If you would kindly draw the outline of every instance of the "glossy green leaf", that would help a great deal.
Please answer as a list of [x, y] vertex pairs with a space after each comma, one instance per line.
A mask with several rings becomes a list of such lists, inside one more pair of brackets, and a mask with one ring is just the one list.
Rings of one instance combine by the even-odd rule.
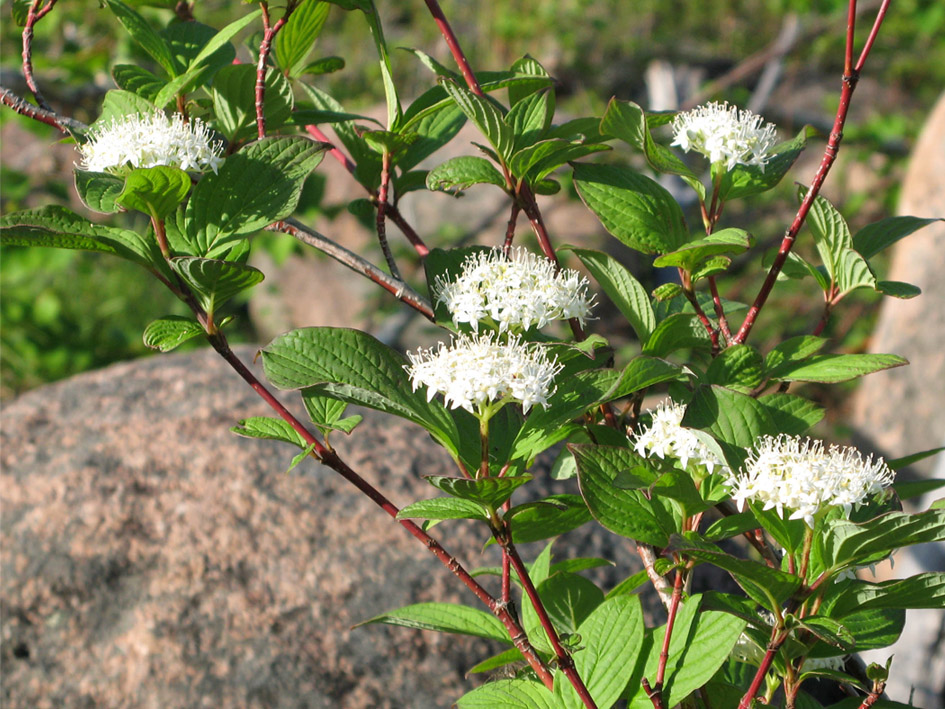
[[607, 393], [606, 400], [612, 400], [624, 397], [641, 390], [657, 384], [678, 379], [684, 374], [682, 368], [664, 360], [643, 355], [639, 355], [631, 360], [621, 373], [613, 388]]
[[724, 180], [720, 196], [721, 200], [732, 200], [764, 192], [776, 186], [795, 162], [806, 146], [807, 139], [813, 134], [813, 129], [806, 125], [795, 138], [775, 146], [763, 167], [738, 165], [729, 173], [728, 179]]
[[408, 121], [399, 132], [412, 134], [413, 140], [407, 149], [396, 157], [396, 164], [402, 172], [409, 170], [444, 146], [455, 137], [466, 121], [466, 116], [457, 106], [450, 103], [442, 103], [438, 108], [427, 112], [413, 121]]
[[581, 492], [592, 515], [605, 527], [616, 534], [659, 547], [665, 547], [676, 526], [671, 514], [656, 500], [649, 500], [640, 490], [620, 489], [614, 486], [614, 481], [620, 472], [646, 466], [646, 461], [630, 449], [590, 445], [569, 445], [570, 449], [576, 460]]
[[454, 497], [442, 497], [417, 501], [401, 509], [397, 516], [398, 519], [408, 519], [412, 518], [442, 520], [449, 519], [465, 519], [484, 520], [488, 517], [482, 506], [473, 501]]
[[513, 663], [521, 663], [525, 661], [523, 656], [517, 648], [511, 648], [483, 661], [466, 671], [467, 675], [490, 672]]
[[152, 321], [146, 328], [143, 335], [143, 342], [147, 347], [165, 352], [169, 352], [185, 342], [197, 336], [204, 334], [204, 328], [192, 318], [170, 315]]
[[294, 10], [286, 23], [276, 37], [275, 46], [276, 57], [279, 65], [290, 77], [294, 78], [300, 75], [305, 67], [305, 61], [321, 32], [328, 15], [330, 4], [316, 0], [303, 0]]
[[689, 235], [680, 207], [667, 190], [651, 179], [624, 167], [609, 165], [575, 163], [574, 168], [574, 183], [583, 201], [598, 217], [607, 231], [628, 246], [644, 253], [665, 253], [677, 249], [688, 241]]
[[295, 210], [306, 177], [320, 162], [327, 145], [301, 137], [276, 137], [259, 140], [226, 159], [218, 173], [205, 175], [195, 187], [184, 212], [186, 236], [201, 255], [211, 256], [225, 253], [236, 239], [249, 235], [280, 219], [288, 217]]
[[76, 191], [83, 203], [90, 209], [97, 212], [110, 214], [120, 212], [120, 207], [115, 200], [124, 188], [124, 180], [108, 173], [94, 172], [77, 169], [74, 171]]
[[512, 149], [517, 150], [533, 144], [540, 140], [549, 127], [555, 110], [555, 96], [552, 90], [533, 92], [515, 103], [505, 117], [505, 121], [512, 130], [514, 144]]
[[[603, 592], [591, 581], [580, 575], [562, 572], [550, 576], [537, 583], [538, 593], [547, 614], [559, 636], [575, 635], [579, 627], [604, 600]], [[521, 610], [522, 624], [532, 644], [540, 651], [547, 652], [551, 647], [537, 614], [530, 602], [526, 600]]]
[[[633, 667], [643, 646], [644, 628], [642, 608], [638, 596], [620, 595], [603, 601], [578, 627], [582, 648], [573, 654], [576, 669], [598, 707], [611, 707], [620, 697], [628, 683], [626, 668]], [[555, 678], [555, 693], [567, 709], [579, 709], [584, 706], [576, 692], [563, 673], [558, 672]]]
[[171, 260], [172, 266], [176, 272], [190, 287], [200, 304], [208, 314], [212, 314], [228, 300], [240, 292], [250, 288], [264, 279], [264, 273], [250, 266], [236, 262], [194, 257], [178, 257]]
[[[413, 390], [405, 367], [407, 360], [402, 355], [364, 332], [339, 328], [305, 328], [280, 335], [261, 351], [264, 371], [271, 384], [281, 389], [299, 389], [319, 385], [336, 398], [403, 417], [424, 427], [457, 458], [459, 454], [459, 434], [454, 420], [438, 400], [428, 401], [424, 393]], [[477, 450], [480, 444], [477, 439], [474, 443]]]
[[646, 342], [656, 326], [656, 320], [646, 290], [627, 268], [610, 255], [600, 251], [570, 247], [564, 247], [575, 253], [614, 304], [627, 320], [641, 342]]
[[[511, 72], [517, 77], [517, 81], [508, 87], [509, 102], [513, 107], [527, 97], [553, 84], [552, 80], [543, 66], [535, 59], [529, 55], [525, 55], [514, 62], [511, 67]], [[529, 76], [533, 78], [529, 82]]]
[[868, 225], [859, 231], [853, 238], [853, 246], [864, 258], [869, 259], [905, 237], [910, 235], [922, 228], [938, 221], [943, 221], [939, 218], [921, 218], [909, 216], [897, 216], [883, 219]]
[[711, 363], [706, 373], [706, 380], [710, 383], [725, 387], [744, 393], [750, 392], [762, 382], [763, 359], [757, 350], [747, 345], [734, 345], [723, 350]]
[[827, 339], [819, 337], [806, 335], [788, 339], [776, 346], [765, 356], [765, 376], [777, 379], [781, 371], [786, 371], [800, 362], [814, 355], [826, 345]]
[[127, 208], [139, 211], [153, 218], [162, 220], [182, 203], [191, 187], [190, 176], [180, 168], [165, 166], [135, 169], [126, 176], [123, 189], [115, 198], [115, 202]]
[[360, 415], [356, 415], [342, 418], [347, 407], [347, 402], [320, 393], [314, 389], [302, 389], [302, 396], [303, 404], [310, 419], [324, 436], [328, 436], [331, 431], [336, 430], [349, 434], [364, 418]]
[[757, 399], [765, 407], [773, 423], [774, 427], [778, 432], [793, 436], [798, 436], [804, 434], [824, 417], [825, 409], [811, 401], [802, 397], [784, 393], [776, 393]]
[[777, 367], [774, 374], [768, 373], [771, 378], [783, 381], [791, 381], [833, 383], [848, 381], [875, 372], [908, 364], [907, 360], [896, 355], [886, 354], [829, 354], [827, 355], [816, 355], [802, 361], [787, 362]]
[[484, 158], [471, 156], [464, 156], [451, 159], [437, 166], [428, 173], [426, 180], [427, 189], [438, 191], [457, 192], [465, 190], [475, 184], [493, 184], [505, 190], [506, 185], [504, 179], [492, 162]]
[[757, 400], [743, 393], [715, 385], [699, 387], [686, 409], [682, 425], [707, 431], [722, 441], [745, 448], [752, 446], [759, 436], [772, 433], [773, 425], [770, 415], [764, 405]]
[[133, 9], [119, 0], [105, 0], [105, 3], [139, 46], [143, 48], [171, 77], [178, 75], [182, 69], [175, 60], [166, 41], [156, 33], [146, 20]]
[[530, 183], [538, 182], [566, 163], [594, 153], [609, 150], [609, 146], [602, 144], [573, 143], [559, 139], [548, 139], [530, 145], [521, 149], [513, 155], [509, 161], [509, 168], [512, 174], [517, 178], [526, 180]]
[[360, 623], [356, 627], [371, 624], [382, 623], [410, 628], [466, 635], [494, 640], [506, 644], [511, 644], [508, 633], [502, 623], [494, 616], [479, 609], [457, 604], [445, 603], [418, 603], [385, 613]]
[[825, 531], [825, 562], [827, 566], [838, 568], [855, 563], [877, 554], [882, 554], [904, 546], [945, 540], [945, 510], [931, 510], [911, 515], [899, 512], [891, 512], [859, 524], [845, 520], [834, 520]]
[[425, 480], [438, 489], [454, 497], [475, 502], [483, 506], [496, 509], [509, 499], [516, 489], [533, 479], [529, 474], [515, 477], [495, 477], [476, 479], [441, 476], [424, 476]]
[[506, 515], [506, 519], [511, 519], [512, 539], [515, 544], [534, 542], [548, 539], [576, 529], [592, 519], [591, 515], [583, 499], [578, 495], [558, 494], [547, 497], [542, 500], [513, 507]]
[[304, 450], [307, 448], [308, 444], [296, 430], [287, 422], [281, 418], [271, 417], [252, 417], [238, 421], [238, 425], [229, 429], [238, 435], [251, 438], [277, 440], [292, 444]]
[[496, 152], [506, 160], [510, 158], [514, 142], [514, 138], [511, 127], [506, 123], [500, 110], [488, 99], [474, 94], [463, 86], [444, 78], [440, 84], [468, 118], [475, 124], [487, 139]]
[[665, 254], [654, 260], [653, 265], [659, 267], [679, 267], [686, 271], [692, 271], [702, 263], [711, 257], [721, 254], [740, 253], [751, 247], [754, 243], [754, 237], [744, 230], [733, 228], [721, 230], [712, 234], [688, 243], [684, 246], [674, 251]]
[[114, 119], [120, 119], [124, 116], [137, 114], [152, 115], [157, 109], [157, 105], [132, 92], [118, 89], [108, 91], [103, 99], [102, 110], [99, 116], [91, 127], [92, 129], [109, 124]]
[[112, 78], [120, 89], [128, 91], [152, 102], [166, 82], [149, 71], [136, 65], [119, 64], [114, 66], [111, 71]]
[[[219, 129], [230, 142], [257, 136], [255, 98], [256, 66], [248, 64], [225, 66], [214, 75], [212, 94], [214, 110]], [[294, 102], [291, 86], [285, 76], [270, 68], [266, 76], [264, 115], [268, 132], [284, 125], [291, 115]]]
[[[876, 280], [865, 259], [854, 250], [852, 237], [848, 225], [839, 212], [824, 196], [818, 195], [811, 207], [806, 223], [813, 233], [816, 245], [829, 275], [841, 294], [859, 287], [875, 288]], [[800, 187], [799, 196], [804, 197], [806, 189]]]
[[643, 347], [643, 354], [661, 358], [681, 349], [689, 349], [710, 350], [711, 342], [704, 325], [693, 315], [686, 313], [675, 313], [659, 322], [657, 326]]
[[881, 294], [902, 299], [910, 299], [916, 297], [922, 293], [921, 289], [912, 284], [895, 281], [877, 281], [874, 288]]

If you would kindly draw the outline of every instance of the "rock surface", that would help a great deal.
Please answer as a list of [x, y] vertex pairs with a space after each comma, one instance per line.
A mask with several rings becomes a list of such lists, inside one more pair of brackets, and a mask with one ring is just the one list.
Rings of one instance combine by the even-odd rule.
[[[476, 602], [421, 546], [330, 470], [307, 462], [286, 476], [293, 452], [281, 444], [239, 438], [226, 430], [241, 417], [266, 414], [265, 407], [211, 351], [120, 364], [29, 393], [4, 408], [2, 422], [2, 704], [6, 707], [446, 707], [469, 687], [463, 672], [498, 649], [482, 641], [378, 625], [352, 629], [353, 625], [386, 610], [425, 600]], [[417, 428], [371, 416], [357, 433], [358, 446], [335, 442], [351, 464], [399, 503], [433, 492], [419, 475], [445, 471], [446, 461]], [[465, 527], [443, 541], [473, 566], [497, 561], [479, 556], [479, 543]]]

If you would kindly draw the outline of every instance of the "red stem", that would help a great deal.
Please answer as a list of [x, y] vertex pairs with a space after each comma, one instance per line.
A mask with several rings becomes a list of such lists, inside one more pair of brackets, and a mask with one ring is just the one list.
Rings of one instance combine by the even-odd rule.
[[515, 234], [516, 224], [520, 210], [519, 202], [512, 200], [510, 215], [508, 220], [505, 238], [503, 245], [503, 254], [508, 258]]
[[664, 680], [666, 667], [669, 655], [669, 648], [673, 629], [681, 597], [683, 580], [683, 570], [677, 568], [673, 590], [663, 642], [659, 657], [656, 681], [653, 689], [657, 692], [661, 693]]
[[31, 55], [35, 24], [47, 14], [58, 0], [48, 0], [44, 6], [40, 8], [41, 0], [33, 0], [29, 8], [25, 24], [22, 33], [22, 68], [27, 85], [34, 96], [40, 108], [48, 111], [52, 110], [39, 89], [34, 79]]
[[855, 67], [851, 68], [853, 46], [853, 27], [856, 4], [855, 0], [851, 0], [848, 16], [847, 37], [845, 52], [845, 67], [839, 104], [833, 125], [821, 164], [817, 171], [790, 227], [785, 234], [777, 255], [762, 286], [741, 327], [733, 339], [732, 344], [743, 344], [747, 338], [761, 309], [764, 305], [792, 248], [798, 233], [836, 158], [843, 135], [843, 130], [849, 109], [850, 101], [863, 66], [888, 9], [889, 0], [884, 0], [878, 12], [866, 44]]
[[858, 709], [870, 709], [881, 697], [885, 689], [886, 681], [876, 680], [874, 683], [869, 695], [864, 698]]
[[658, 689], [652, 688], [646, 678], [641, 678], [641, 685], [653, 705], [654, 709], [665, 709], [665, 706], [663, 702], [661, 693]]
[[389, 152], [385, 150], [382, 156], [381, 180], [378, 193], [376, 207], [376, 229], [379, 243], [391, 274], [396, 278], [402, 280], [390, 249], [386, 234], [386, 228], [385, 213], [387, 206], [390, 173], [391, 157]]
[[750, 686], [738, 705], [738, 709], [750, 709], [752, 703], [755, 698], [766, 675], [779, 649], [788, 636], [788, 632], [782, 632], [777, 628], [772, 628], [772, 638], [768, 645], [766, 653], [754, 677]]
[[381, 493], [349, 467], [335, 452], [318, 441], [298, 419], [281, 404], [231, 350], [223, 334], [215, 334], [208, 338], [215, 349], [227, 362], [303, 439], [312, 448], [315, 455], [323, 464], [337, 472], [369, 498], [428, 548], [430, 552], [472, 591], [504, 625], [515, 647], [519, 650], [548, 689], [553, 688], [553, 675], [531, 646], [524, 631], [504, 605], [500, 603], [473, 578], [469, 574], [455, 557], [450, 554], [433, 538], [411, 520], [397, 518], [399, 509]]
[[715, 310], [721, 331], [726, 343], [732, 339], [732, 336], [718, 290], [716, 280], [714, 276], [709, 276], [708, 280]]
[[587, 709], [597, 709], [597, 706], [576, 670], [572, 657], [562, 645], [551, 620], [546, 611], [535, 587], [531, 580], [526, 568], [511, 540], [510, 533], [507, 526], [502, 530], [494, 532], [496, 540], [507, 552], [510, 560], [537, 615], [555, 653], [558, 666], [568, 679]]
[[447, 44], [470, 90], [480, 96], [485, 96], [467, 59], [460, 46], [457, 38], [443, 12], [437, 0], [424, 0]]
[[282, 29], [294, 8], [294, 3], [290, 1], [287, 5], [284, 14], [274, 25], [270, 26], [268, 2], [261, 2], [262, 16], [264, 28], [263, 38], [260, 44], [255, 89], [255, 102], [257, 133], [259, 139], [265, 138], [266, 132], [264, 109], [265, 81], [267, 68], [266, 64], [271, 50], [272, 42], [277, 33]]
[[68, 125], [77, 129], [88, 127], [79, 122], [59, 115], [53, 111], [41, 108], [30, 103], [4, 87], [0, 87], [0, 103], [9, 107], [17, 113], [55, 128], [64, 133], [69, 133]]

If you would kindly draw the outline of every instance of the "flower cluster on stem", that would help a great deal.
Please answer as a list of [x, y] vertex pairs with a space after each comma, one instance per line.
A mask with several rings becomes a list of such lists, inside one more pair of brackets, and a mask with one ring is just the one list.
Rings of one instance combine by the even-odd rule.
[[712, 164], [722, 163], [728, 171], [739, 164], [759, 166], [763, 170], [770, 150], [777, 142], [775, 125], [764, 122], [763, 118], [747, 110], [742, 110], [724, 103], [713, 102], [676, 115], [672, 124], [674, 135], [673, 145], [681, 147], [686, 152], [695, 151], [707, 157]]
[[686, 406], [668, 400], [661, 403], [655, 410], [651, 411], [652, 423], [637, 434], [633, 445], [638, 454], [645, 457], [672, 458], [679, 460], [681, 467], [685, 469], [691, 462], [703, 465], [711, 475], [717, 466], [720, 470], [727, 470], [725, 463], [702, 442], [692, 430], [681, 426]]
[[88, 141], [79, 147], [82, 157], [81, 168], [88, 171], [103, 172], [123, 176], [135, 169], [170, 165], [186, 171], [217, 171], [222, 162], [222, 141], [214, 140], [207, 126], [196, 118], [187, 121], [178, 113], [169, 118], [161, 110], [150, 114], [125, 115], [93, 128]]
[[764, 436], [757, 441], [741, 471], [728, 477], [733, 499], [742, 510], [748, 500], [762, 503], [765, 509], [776, 508], [780, 515], [785, 509], [791, 512], [790, 519], [803, 519], [812, 529], [818, 512], [828, 507], [841, 507], [846, 515], [892, 483], [894, 474], [881, 458], [864, 457], [855, 447], [826, 446], [820, 441], [782, 434], [776, 437]]

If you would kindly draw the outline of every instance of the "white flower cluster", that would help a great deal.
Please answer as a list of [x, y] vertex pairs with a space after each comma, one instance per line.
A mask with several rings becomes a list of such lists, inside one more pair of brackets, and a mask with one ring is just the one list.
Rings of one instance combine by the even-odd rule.
[[713, 102], [679, 114], [673, 119], [674, 140], [671, 145], [678, 145], [686, 152], [693, 150], [704, 155], [713, 163], [724, 163], [728, 171], [737, 164], [756, 165], [764, 169], [768, 152], [777, 142], [775, 127], [771, 122], [763, 125], [763, 118], [747, 110], [740, 110], [725, 103]]
[[724, 471], [728, 467], [689, 429], [681, 425], [685, 410], [684, 405], [667, 400], [662, 403], [652, 413], [652, 424], [638, 433], [636, 437], [634, 447], [638, 454], [645, 457], [655, 456], [661, 459], [668, 457], [678, 459], [682, 467], [686, 468], [690, 461], [703, 465], [711, 474], [717, 466]]
[[432, 400], [437, 393], [443, 393], [447, 405], [451, 408], [461, 407], [475, 414], [481, 414], [488, 410], [491, 403], [511, 401], [519, 402], [526, 413], [534, 405], [548, 406], [547, 398], [555, 391], [554, 378], [561, 368], [556, 359], [550, 358], [540, 347], [527, 345], [513, 335], [502, 342], [490, 333], [471, 337], [460, 335], [451, 344], [407, 354], [411, 364], [408, 369], [414, 391], [422, 385], [428, 388], [428, 400]]
[[89, 141], [79, 147], [83, 159], [81, 169], [124, 176], [134, 169], [161, 166], [171, 166], [194, 171], [218, 170], [221, 163], [222, 141], [213, 140], [208, 127], [198, 119], [190, 119], [189, 124], [179, 112], [169, 119], [161, 110], [147, 115], [129, 115], [114, 119], [92, 130]]
[[489, 251], [469, 255], [464, 262], [461, 274], [455, 281], [449, 282], [437, 277], [434, 289], [437, 295], [437, 301], [445, 304], [451, 313], [454, 324], [468, 323], [478, 332], [479, 322], [488, 319], [497, 324], [500, 332], [516, 328], [527, 329], [533, 326], [542, 327], [554, 320], [577, 318], [583, 325], [591, 310], [593, 298], [588, 296], [588, 282], [576, 271], [566, 268], [555, 273], [555, 266], [550, 260], [517, 247], [507, 258], [499, 248]]
[[782, 434], [776, 437], [766, 436], [759, 439], [740, 473], [730, 476], [728, 482], [733, 489], [732, 496], [742, 510], [748, 500], [763, 503], [765, 509], [776, 508], [780, 515], [784, 509], [791, 510], [790, 519], [804, 519], [810, 527], [814, 528], [814, 517], [820, 509], [829, 506], [840, 506], [848, 516], [853, 507], [861, 505], [867, 498], [881, 491], [893, 482], [894, 473], [880, 457], [874, 461], [871, 455], [864, 460], [858, 449], [832, 445], [825, 448], [822, 442]]

